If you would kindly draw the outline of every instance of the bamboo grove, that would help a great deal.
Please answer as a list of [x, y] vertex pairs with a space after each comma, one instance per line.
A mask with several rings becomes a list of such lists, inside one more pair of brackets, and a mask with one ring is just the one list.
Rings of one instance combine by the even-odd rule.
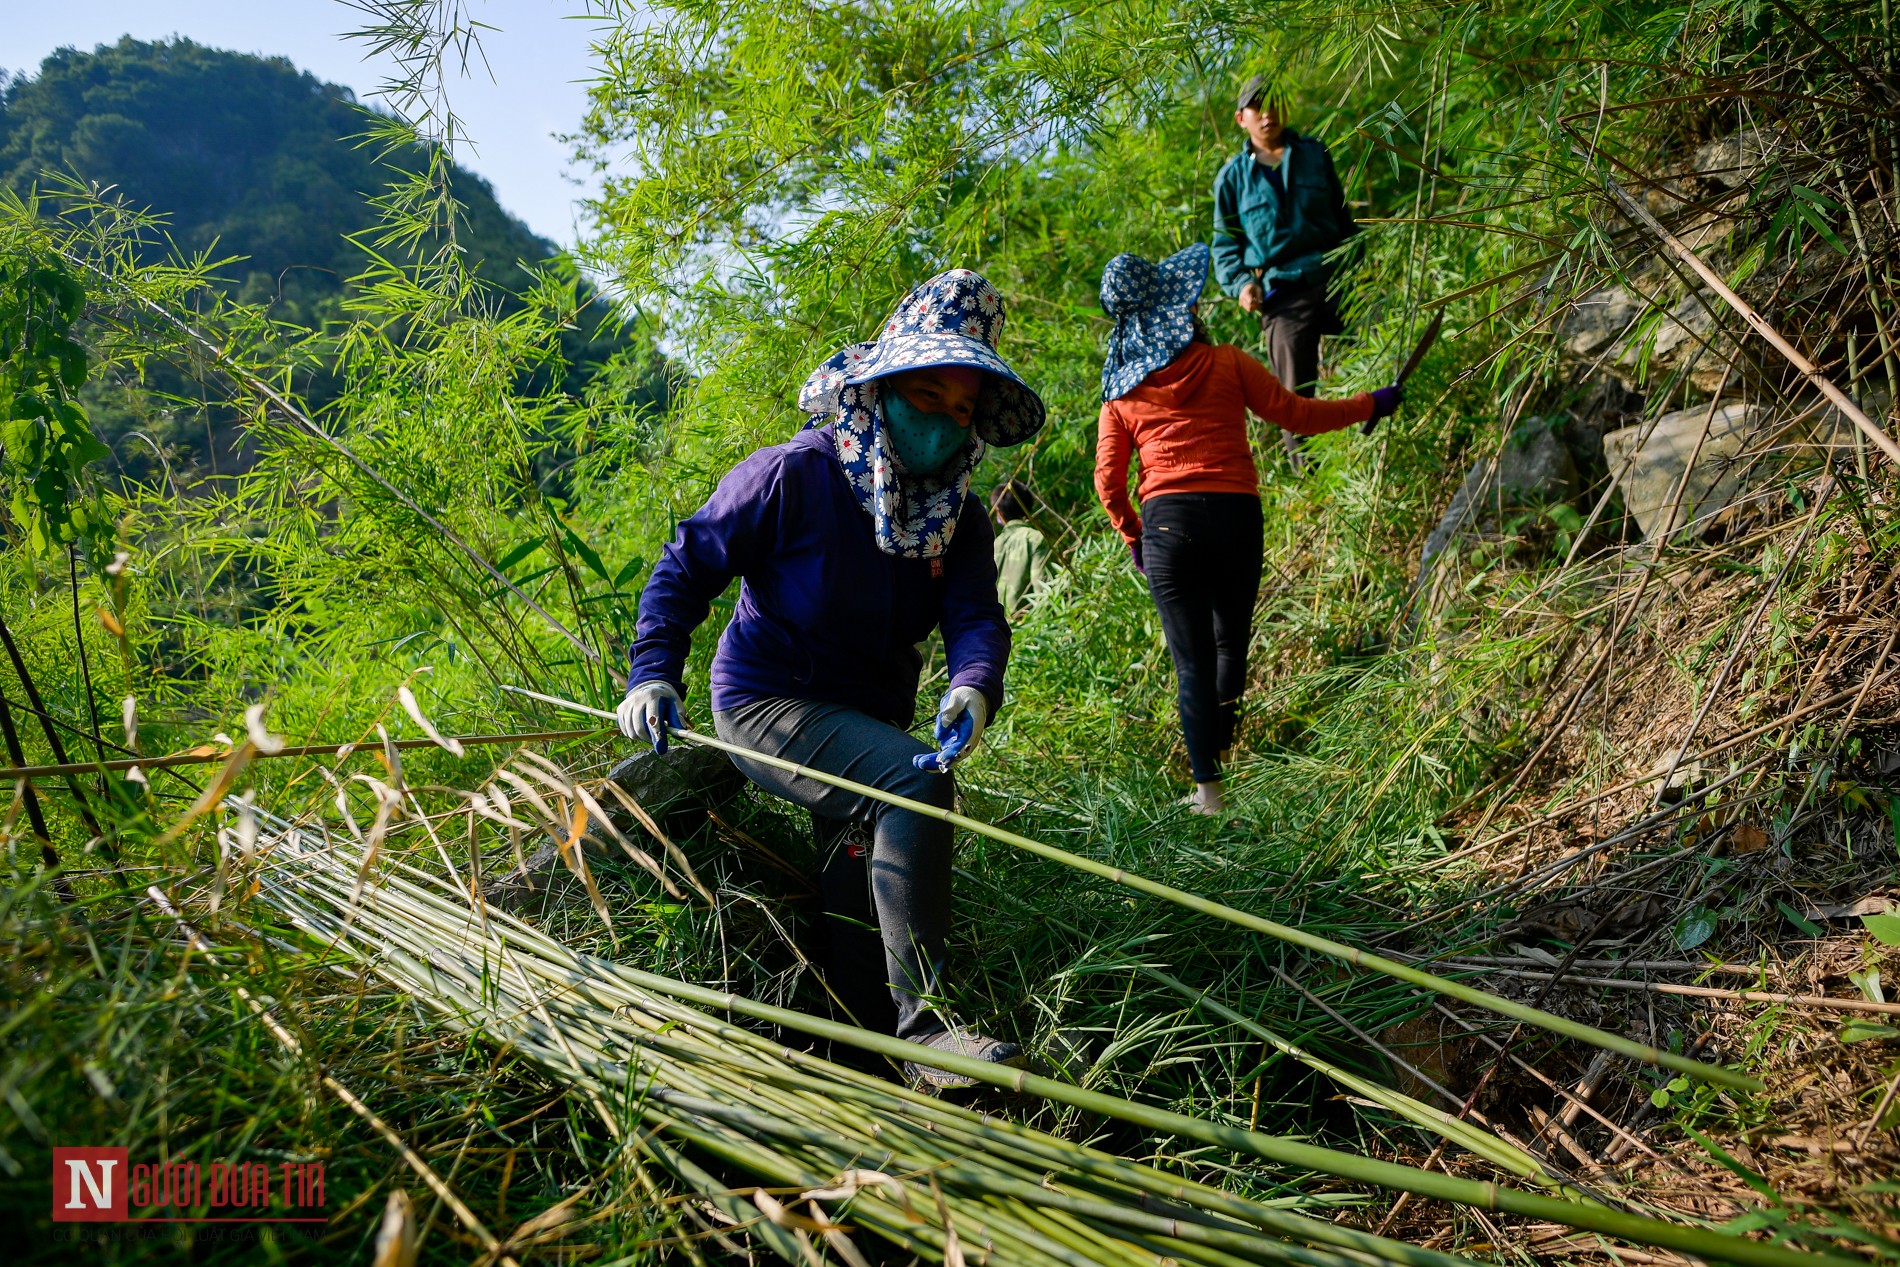
[[[0, 720], [11, 775], [0, 913], [0, 1158], [7, 1225], [35, 1229], [29, 1261], [243, 1261], [1183, 1263], [1731, 1262], [1776, 1267], [1900, 1258], [1891, 1179], [1900, 1122], [1892, 894], [1900, 840], [1894, 414], [1900, 391], [1900, 83], [1889, 0], [1071, 3], [582, 5], [598, 73], [570, 143], [603, 177], [578, 248], [505, 294], [464, 255], [457, 223], [455, 80], [477, 43], [509, 38], [462, 0], [362, 0], [357, 38], [399, 59], [365, 135], [397, 154], [339, 318], [310, 330], [235, 296], [230, 258], [177, 250], [160, 209], [69, 170], [0, 199], [0, 434], [6, 486]], [[1062, 567], [1014, 630], [1009, 704], [961, 778], [957, 1008], [1020, 1037], [1037, 1061], [963, 1103], [903, 1087], [904, 1044], [831, 1022], [798, 934], [812, 911], [805, 823], [750, 792], [686, 813], [609, 779], [628, 745], [575, 715], [616, 702], [643, 581], [676, 524], [740, 456], [797, 431], [796, 387], [830, 350], [873, 329], [914, 278], [978, 266], [1011, 304], [1007, 351], [1052, 407], [1049, 427], [983, 478], [1029, 480]], [[1090, 488], [1108, 257], [1165, 254], [1206, 235], [1212, 173], [1239, 145], [1225, 103], [1261, 70], [1334, 148], [1356, 218], [1346, 334], [1329, 345], [1328, 395], [1379, 385], [1435, 312], [1446, 329], [1385, 430], [1320, 438], [1298, 479], [1260, 444], [1268, 558], [1229, 822], [1190, 821], [1173, 803], [1172, 678], [1154, 614]], [[317, 1233], [62, 1240], [45, 1220], [52, 1147], [122, 1145], [136, 1158], [324, 1160], [336, 1199]], [[1646, 531], [1607, 467], [1566, 499], [1488, 508], [1473, 496], [1543, 418], [1638, 434], [1737, 407], [1736, 502], [1715, 531]], [[249, 457], [237, 472], [181, 467], [145, 427], [137, 479], [88, 421], [112, 410], [240, 429]], [[629, 334], [602, 363], [567, 364], [561, 340], [610, 300]], [[1216, 338], [1253, 338], [1234, 305], [1205, 303]], [[703, 689], [717, 627], [695, 640], [688, 680]]]

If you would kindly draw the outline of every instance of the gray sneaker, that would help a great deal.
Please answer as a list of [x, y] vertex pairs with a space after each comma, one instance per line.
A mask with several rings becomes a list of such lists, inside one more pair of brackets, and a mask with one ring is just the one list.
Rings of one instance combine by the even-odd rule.
[[[1027, 1068], [1026, 1056], [1019, 1044], [990, 1038], [967, 1029], [956, 1028], [938, 1032], [918, 1040], [920, 1044], [943, 1052], [970, 1057], [1010, 1068]], [[905, 1074], [912, 1085], [921, 1090], [936, 1091], [963, 1089], [979, 1085], [977, 1080], [915, 1062], [905, 1062]]]

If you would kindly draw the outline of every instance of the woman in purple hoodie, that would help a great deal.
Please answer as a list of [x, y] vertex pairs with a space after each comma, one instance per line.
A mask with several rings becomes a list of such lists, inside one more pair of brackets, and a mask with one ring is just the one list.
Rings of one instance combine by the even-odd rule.
[[[953, 765], [972, 751], [1001, 701], [1010, 642], [1008, 621], [996, 597], [991, 526], [969, 483], [988, 446], [1021, 444], [1044, 424], [1044, 404], [995, 353], [1005, 314], [996, 289], [970, 270], [951, 270], [914, 288], [874, 342], [851, 345], [819, 366], [800, 393], [809, 427], [787, 443], [759, 450], [736, 466], [666, 548], [643, 592], [625, 699], [618, 710], [622, 731], [664, 751], [667, 727], [682, 727], [683, 669], [693, 632], [735, 576], [743, 586], [710, 670], [714, 730], [729, 742], [939, 807], [954, 804]], [[1020, 1048], [958, 1026], [939, 1005], [950, 904], [952, 828], [947, 823], [735, 757], [754, 783], [811, 811], [820, 847], [829, 985], [860, 1024], [943, 1050], [1004, 1063], [1020, 1062]], [[910, 735], [921, 666], [917, 644], [941, 628], [951, 686], [937, 707], [935, 749]], [[912, 1064], [912, 1077], [939, 1088], [968, 1081]]]

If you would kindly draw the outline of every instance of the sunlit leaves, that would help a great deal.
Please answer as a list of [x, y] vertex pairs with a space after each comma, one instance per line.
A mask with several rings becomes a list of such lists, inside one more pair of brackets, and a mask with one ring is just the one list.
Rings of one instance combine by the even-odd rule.
[[75, 396], [87, 377], [89, 356], [73, 333], [85, 306], [85, 288], [71, 263], [36, 242], [16, 220], [0, 242], [0, 436], [11, 513], [36, 551], [80, 542], [103, 561], [113, 534], [103, 506], [90, 486], [88, 469], [108, 455]]

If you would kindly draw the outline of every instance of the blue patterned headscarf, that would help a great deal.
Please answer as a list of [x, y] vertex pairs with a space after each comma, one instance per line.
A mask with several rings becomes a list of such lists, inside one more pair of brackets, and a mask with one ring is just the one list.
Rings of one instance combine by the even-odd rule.
[[1197, 242], [1156, 264], [1128, 252], [1116, 256], [1106, 265], [1101, 282], [1102, 311], [1116, 320], [1102, 371], [1102, 401], [1116, 400], [1140, 384], [1150, 373], [1170, 363], [1193, 338], [1194, 326], [1190, 309], [1199, 299], [1209, 272], [1210, 252], [1207, 243]]
[[[959, 269], [944, 272], [914, 288], [897, 307], [876, 341], [851, 345], [825, 361], [802, 387], [798, 402], [813, 428], [835, 421], [833, 444], [839, 461], [871, 520], [877, 545], [883, 552], [901, 557], [936, 558], [947, 550], [974, 472], [990, 444], [1010, 446], [1034, 437], [1046, 420], [1043, 402], [994, 351], [1004, 323], [1004, 303], [995, 288], [973, 270]], [[888, 436], [877, 379], [906, 369], [965, 365], [988, 372], [965, 449], [935, 474], [918, 475], [905, 471]]]

